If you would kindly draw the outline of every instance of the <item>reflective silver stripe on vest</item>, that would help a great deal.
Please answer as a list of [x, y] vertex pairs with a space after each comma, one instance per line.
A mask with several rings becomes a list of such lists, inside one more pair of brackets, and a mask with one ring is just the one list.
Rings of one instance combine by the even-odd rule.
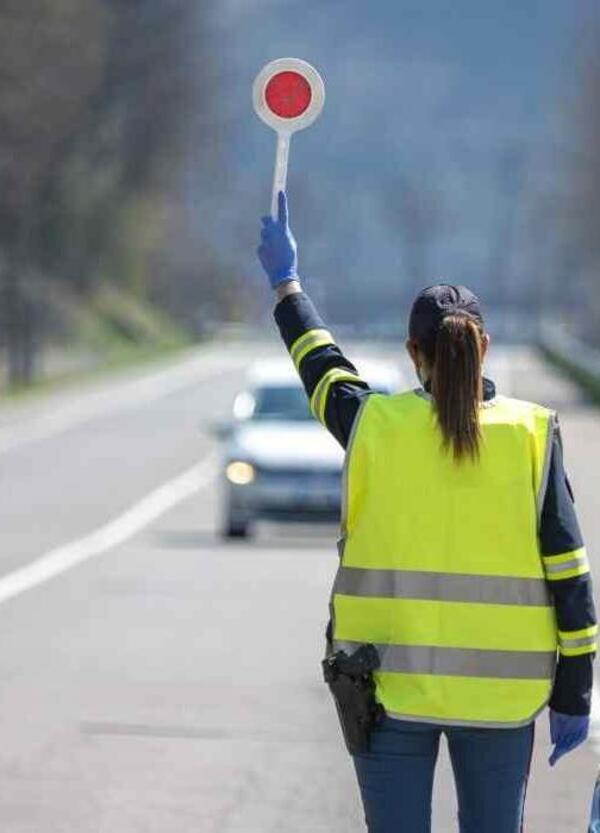
[[[514, 651], [470, 649], [430, 646], [414, 646], [390, 644], [376, 644], [381, 662], [380, 671], [403, 673], [460, 676], [484, 678], [527, 679], [538, 679], [547, 680], [552, 678], [556, 660], [556, 652]], [[334, 651], [343, 650], [350, 654], [361, 644], [360, 642], [334, 640]]]
[[548, 587], [544, 578], [539, 579], [457, 574], [438, 572], [356, 568], [341, 565], [338, 570], [334, 587], [336, 593], [352, 596], [427, 600], [550, 607], [552, 603]]

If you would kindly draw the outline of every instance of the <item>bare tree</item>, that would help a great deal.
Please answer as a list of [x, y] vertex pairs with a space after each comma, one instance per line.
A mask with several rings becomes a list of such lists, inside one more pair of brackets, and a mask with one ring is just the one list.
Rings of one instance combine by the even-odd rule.
[[[178, 220], [177, 199], [192, 133], [198, 145], [207, 122], [197, 116], [209, 98], [202, 93], [210, 39], [197, 25], [204, 23], [193, 0], [29, 0], [7, 0], [0, 6], [0, 261], [3, 265], [0, 304], [3, 338], [8, 349], [10, 382], [28, 382], [33, 372], [35, 294], [27, 277], [31, 272], [65, 284], [85, 297], [102, 281], [111, 281], [141, 295], [152, 295], [152, 268], [167, 262], [162, 253], [171, 243], [169, 236]], [[182, 305], [177, 301], [171, 305], [175, 313]], [[207, 13], [214, 0], [206, 0]]]
[[81, 117], [89, 96], [99, 82], [103, 66], [102, 46], [106, 12], [93, 0], [58, 4], [37, 0], [24, 4], [14, 0], [8, 0], [0, 10], [0, 222], [0, 241], [5, 255], [3, 304], [10, 380], [14, 384], [28, 381], [33, 371], [33, 331], [32, 304], [23, 288], [23, 279], [36, 250], [36, 204], [47, 173], [60, 149]]

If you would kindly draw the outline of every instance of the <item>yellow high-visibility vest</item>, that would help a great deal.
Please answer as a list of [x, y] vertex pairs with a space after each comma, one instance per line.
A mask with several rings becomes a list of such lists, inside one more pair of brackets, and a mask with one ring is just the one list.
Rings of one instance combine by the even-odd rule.
[[556, 665], [557, 627], [538, 543], [539, 524], [549, 468], [554, 412], [535, 404], [502, 396], [481, 404], [479, 413], [482, 433], [481, 458], [455, 463], [451, 452], [444, 449], [431, 398], [421, 389], [397, 395], [369, 394], [357, 416], [346, 457], [340, 562], [331, 597], [334, 650], [352, 651], [362, 643], [376, 644], [382, 665], [375, 675], [377, 697], [391, 717], [447, 724], [510, 727], [529, 723], [549, 700]]

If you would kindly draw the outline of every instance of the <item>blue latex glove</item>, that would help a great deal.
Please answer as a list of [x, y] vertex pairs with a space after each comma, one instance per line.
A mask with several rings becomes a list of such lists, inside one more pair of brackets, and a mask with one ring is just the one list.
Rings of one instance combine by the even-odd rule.
[[274, 221], [270, 216], [262, 218], [261, 244], [256, 251], [264, 269], [268, 276], [273, 289], [285, 282], [298, 279], [297, 268], [297, 245], [289, 227], [287, 201], [285, 192], [280, 191], [278, 195], [278, 220]]
[[571, 715], [563, 714], [550, 709], [550, 723], [551, 741], [555, 746], [549, 758], [549, 762], [552, 767], [560, 758], [580, 745], [587, 739], [589, 728], [589, 716]]

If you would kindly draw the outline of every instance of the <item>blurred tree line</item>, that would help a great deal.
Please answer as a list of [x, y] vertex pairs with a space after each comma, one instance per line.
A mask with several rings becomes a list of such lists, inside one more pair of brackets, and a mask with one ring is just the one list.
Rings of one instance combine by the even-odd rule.
[[556, 167], [550, 172], [549, 185], [538, 206], [536, 242], [539, 248], [539, 266], [538, 283], [546, 307], [555, 320], [559, 319], [571, 334], [594, 348], [600, 348], [600, 24], [588, 28], [580, 43], [580, 65], [573, 74], [575, 83], [570, 88], [571, 95], [566, 108], [568, 141], [554, 161]]
[[[201, 15], [196, 0], [4, 0], [0, 6], [0, 340], [5, 349], [9, 382], [26, 383], [33, 378], [40, 335], [61, 322], [53, 321], [53, 298], [86, 300], [109, 286], [161, 308], [163, 312], [193, 327], [193, 309], [208, 301], [219, 310], [228, 303], [228, 297], [214, 297], [219, 282], [204, 282], [197, 250], [183, 255], [181, 191], [193, 148], [203, 147], [202, 162], [208, 165], [217, 149], [209, 134], [212, 99], [205, 78], [210, 75], [210, 7], [215, 0], [203, 0]], [[213, 275], [218, 266], [211, 262], [205, 266]], [[128, 305], [115, 302], [116, 315]]]

